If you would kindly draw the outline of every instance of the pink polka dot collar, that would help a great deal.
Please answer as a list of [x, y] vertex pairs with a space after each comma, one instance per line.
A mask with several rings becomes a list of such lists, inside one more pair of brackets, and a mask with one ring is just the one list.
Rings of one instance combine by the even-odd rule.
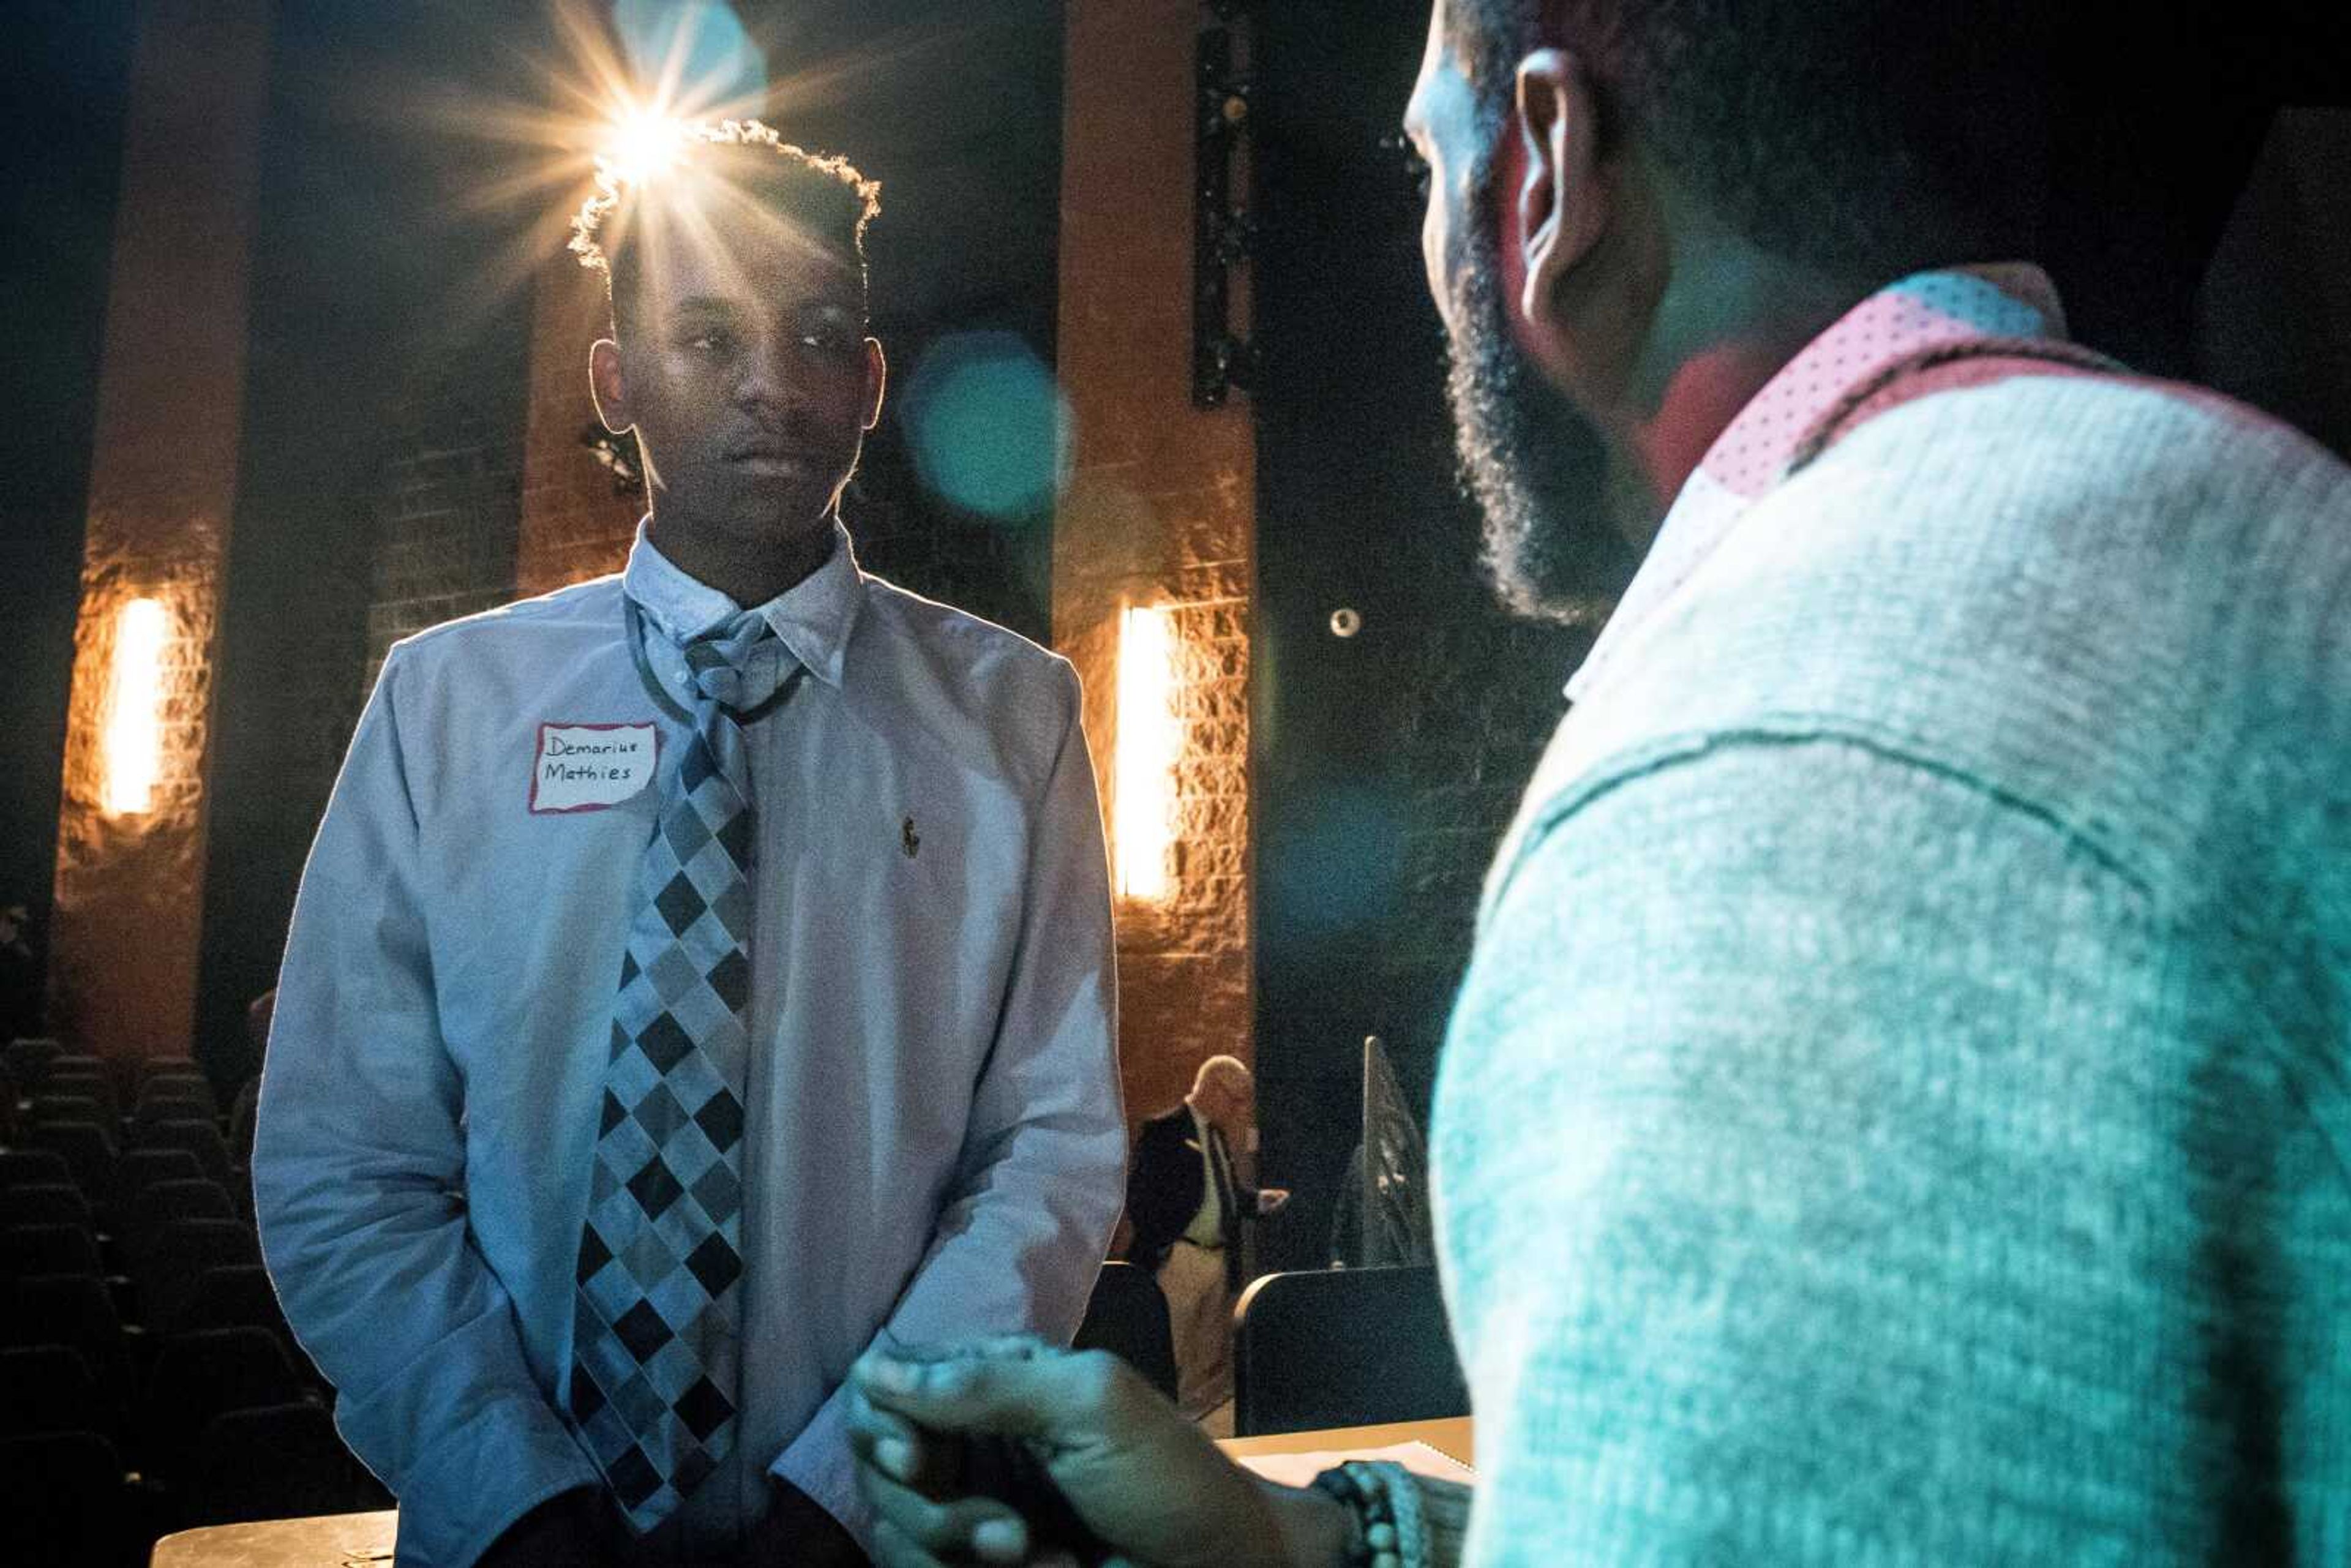
[[[1818, 448], [1824, 425], [1846, 418], [1855, 393], [1910, 360], [1978, 340], [2042, 340], [2064, 339], [2064, 319], [2053, 285], [2039, 267], [2015, 263], [1925, 272], [1908, 277], [1866, 298], [1805, 347], [1767, 383], [1713, 443], [1668, 513], [1630, 587], [1565, 694], [1578, 701], [1596, 685], [1633, 628], [1647, 620], [1692, 574], [1752, 504], [1787, 476], [1792, 458]], [[1872, 413], [1891, 401], [1873, 398], [1865, 407]]]

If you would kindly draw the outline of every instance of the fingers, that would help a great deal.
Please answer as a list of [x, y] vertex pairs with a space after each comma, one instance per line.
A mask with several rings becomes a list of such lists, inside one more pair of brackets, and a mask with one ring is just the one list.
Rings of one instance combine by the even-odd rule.
[[887, 1568], [931, 1568], [932, 1564], [977, 1561], [985, 1563], [1018, 1564], [1027, 1560], [1029, 1543], [1028, 1528], [1009, 1508], [991, 1499], [972, 1497], [936, 1501], [868, 1467], [858, 1471], [859, 1485], [876, 1511], [876, 1545]]
[[[882, 1568], [968, 1568], [974, 1558], [960, 1552], [944, 1557], [926, 1550], [885, 1520], [877, 1520], [874, 1533], [875, 1562]], [[1039, 1560], [1039, 1568], [1082, 1568], [1074, 1559], [1063, 1554], [1058, 1557]], [[1121, 1559], [1106, 1560], [1100, 1568], [1142, 1568], [1138, 1564]], [[1019, 1554], [1008, 1557], [978, 1559], [989, 1563], [1019, 1563], [1027, 1560]]]
[[1011, 1333], [939, 1343], [917, 1343], [905, 1341], [885, 1332], [886, 1337], [882, 1338], [874, 1348], [895, 1360], [925, 1363], [975, 1358], [1024, 1360], [1058, 1353], [1056, 1348], [1031, 1333]]
[[1016, 1354], [985, 1352], [909, 1360], [903, 1353], [868, 1352], [851, 1371], [851, 1383], [875, 1410], [894, 1413], [923, 1427], [1032, 1437], [1058, 1445], [1100, 1432], [1113, 1408], [1134, 1396], [1128, 1384], [1142, 1385], [1114, 1358], [1099, 1352], [1060, 1352], [1026, 1341]]
[[852, 1452], [861, 1463], [905, 1486], [934, 1494], [952, 1481], [957, 1467], [955, 1439], [925, 1432], [899, 1414], [874, 1406], [852, 1383], [845, 1405], [847, 1432]]
[[[863, 1396], [862, 1391], [853, 1380], [849, 1385], [845, 1411], [849, 1434], [853, 1449], [863, 1458], [872, 1461], [878, 1448], [884, 1444], [908, 1445], [918, 1441], [921, 1434], [912, 1423], [894, 1411], [879, 1407]], [[885, 1464], [883, 1468], [896, 1473], [897, 1466]]]

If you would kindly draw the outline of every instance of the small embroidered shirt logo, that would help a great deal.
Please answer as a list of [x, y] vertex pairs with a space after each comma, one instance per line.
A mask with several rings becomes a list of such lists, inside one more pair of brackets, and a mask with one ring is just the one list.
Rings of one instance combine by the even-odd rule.
[[914, 819], [910, 815], [904, 820], [901, 842], [903, 853], [911, 860], [917, 855], [921, 841]]

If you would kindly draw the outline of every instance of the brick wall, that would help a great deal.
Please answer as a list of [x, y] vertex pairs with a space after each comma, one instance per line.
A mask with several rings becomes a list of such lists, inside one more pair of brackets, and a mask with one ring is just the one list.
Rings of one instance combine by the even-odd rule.
[[[100, 379], [59, 822], [50, 979], [52, 1025], [83, 1048], [128, 1056], [186, 1054], [191, 1048], [206, 843], [204, 782], [223, 553], [236, 492], [257, 147], [269, 27], [265, 0], [153, 0], [142, 7], [136, 37]], [[106, 736], [120, 607], [139, 596], [162, 600], [168, 612], [162, 703], [162, 768], [151, 811], [118, 816], [105, 809]]]
[[528, 415], [514, 585], [517, 596], [531, 596], [621, 569], [644, 505], [641, 487], [618, 488], [611, 472], [597, 462], [581, 438], [598, 423], [588, 376], [590, 348], [611, 329], [601, 276], [580, 266], [575, 256], [559, 250], [541, 265], [535, 288], [528, 362]]
[[1066, 14], [1059, 372], [1074, 417], [1071, 481], [1054, 524], [1052, 591], [1054, 645], [1075, 661], [1086, 684], [1085, 722], [1096, 768], [1113, 815], [1117, 636], [1121, 612], [1130, 605], [1171, 605], [1179, 661], [1176, 706], [1185, 738], [1177, 776], [1173, 894], [1163, 903], [1122, 900], [1118, 909], [1123, 1066], [1130, 1115], [1138, 1118], [1179, 1100], [1199, 1059], [1219, 1051], [1252, 1057], [1248, 698], [1255, 495], [1253, 430], [1246, 399], [1208, 413], [1190, 406], [1194, 49], [1203, 9], [1193, 0], [1071, 0]]
[[506, 602], [515, 597], [527, 404], [528, 344], [520, 329], [487, 332], [468, 361], [413, 379], [394, 408], [372, 484], [373, 539], [369, 586], [366, 685], [371, 688], [390, 643], [436, 623]]
[[[1560, 689], [1590, 644], [1586, 635], [1512, 621], [1497, 608], [1479, 603], [1473, 612], [1434, 618], [1404, 655], [1407, 669], [1392, 733], [1395, 773], [1405, 809], [1400, 904], [1382, 943], [1405, 994], [1429, 998], [1429, 1011], [1418, 1023], [1394, 1053], [1410, 1085], [1424, 1089], [1453, 988], [1467, 966], [1485, 874], [1531, 775], [1565, 708]], [[1465, 585], [1471, 593], [1483, 592], [1482, 578]]]
[[914, 403], [907, 392], [931, 348], [950, 333], [985, 329], [1008, 331], [1050, 359], [1053, 340], [1051, 276], [1039, 277], [1029, 298], [958, 309], [953, 320], [925, 321], [887, 313], [889, 272], [877, 277], [875, 334], [885, 344], [890, 368], [890, 390], [881, 423], [868, 437], [861, 465], [843, 497], [841, 511], [863, 569], [905, 589], [956, 606], [1045, 643], [1051, 640], [1051, 519], [1049, 507], [1037, 514], [994, 517], [959, 507], [927, 488], [910, 454], [904, 418]]

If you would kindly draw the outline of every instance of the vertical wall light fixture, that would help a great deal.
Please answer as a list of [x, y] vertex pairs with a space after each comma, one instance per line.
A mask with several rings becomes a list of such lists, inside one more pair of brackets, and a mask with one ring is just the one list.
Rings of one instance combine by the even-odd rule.
[[1176, 645], [1168, 611], [1164, 608], [1128, 608], [1123, 614], [1118, 660], [1113, 836], [1118, 892], [1124, 897], [1152, 901], [1165, 898], [1170, 889], [1169, 861], [1172, 847], [1176, 767], [1182, 736], [1173, 707]]
[[103, 809], [114, 816], [151, 811], [162, 759], [162, 660], [168, 628], [166, 608], [154, 598], [140, 598], [123, 604], [118, 612], [103, 737], [105, 768]]

